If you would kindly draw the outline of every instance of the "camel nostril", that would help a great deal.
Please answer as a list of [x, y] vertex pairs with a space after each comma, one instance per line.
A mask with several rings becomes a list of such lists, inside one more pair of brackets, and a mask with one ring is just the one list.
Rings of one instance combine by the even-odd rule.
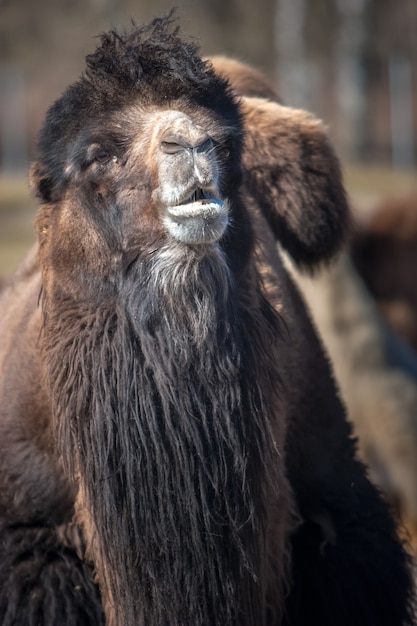
[[195, 146], [195, 149], [199, 152], [204, 152], [208, 153], [211, 152], [214, 147], [214, 143], [212, 139], [210, 137], [206, 137], [199, 145]]

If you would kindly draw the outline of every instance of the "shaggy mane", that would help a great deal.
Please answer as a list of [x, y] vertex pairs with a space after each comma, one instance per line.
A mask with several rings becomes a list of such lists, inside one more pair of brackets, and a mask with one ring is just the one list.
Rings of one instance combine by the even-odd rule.
[[[269, 484], [266, 468], [280, 465], [269, 425], [270, 406], [265, 405], [265, 397], [271, 398], [269, 372], [274, 370], [266, 354], [279, 328], [279, 321], [259, 292], [259, 309], [253, 310], [253, 301], [242, 307], [221, 252], [203, 257], [188, 253], [181, 264], [171, 249], [160, 251], [155, 259], [134, 267], [118, 302], [90, 311], [81, 312], [69, 303], [57, 305], [56, 317], [49, 311], [45, 334], [53, 392], [58, 440], [70, 475], [77, 469], [88, 509], [93, 511], [104, 569], [112, 595], [118, 623], [135, 623], [141, 615], [140, 624], [250, 625], [258, 622], [265, 600], [260, 571], [266, 521], [265, 493], [258, 486]], [[185, 602], [177, 589], [188, 589]]]
[[205, 85], [208, 81], [207, 70], [208, 63], [202, 60], [198, 55], [198, 47], [195, 43], [188, 41], [181, 35], [179, 26], [174, 26], [175, 21], [172, 10], [166, 17], [155, 19], [150, 23], [140, 27], [135, 25], [128, 33], [120, 33], [115, 30], [105, 33], [100, 38], [101, 45], [91, 54], [86, 57], [87, 68], [86, 75], [94, 81], [97, 77], [117, 81], [122, 89], [136, 88], [138, 81], [152, 82], [160, 77], [160, 73], [164, 74], [164, 79], [175, 76], [185, 83], [187, 79], [195, 86], [201, 84]]

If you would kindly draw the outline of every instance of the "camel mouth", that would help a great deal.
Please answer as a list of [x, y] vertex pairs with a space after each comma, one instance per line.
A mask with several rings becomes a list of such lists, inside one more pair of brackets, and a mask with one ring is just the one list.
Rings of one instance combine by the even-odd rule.
[[201, 188], [196, 188], [192, 194], [176, 205], [167, 207], [167, 212], [174, 218], [180, 218], [194, 217], [200, 212], [204, 213], [210, 207], [216, 207], [220, 208], [220, 205], [224, 205], [223, 200], [206, 190]]
[[179, 204], [166, 207], [165, 219], [164, 220], [166, 226], [171, 235], [177, 240], [183, 243], [191, 244], [208, 243], [213, 243], [219, 240], [223, 234], [228, 224], [228, 202], [202, 189], [196, 189], [192, 194]]
[[229, 220], [228, 215], [228, 202], [218, 197], [208, 190], [197, 188], [181, 202], [172, 206], [166, 206], [165, 211], [164, 222], [167, 229], [173, 238], [182, 243], [191, 244], [201, 244], [214, 243], [220, 239], [226, 229]]
[[212, 199], [214, 200], [217, 199], [216, 197], [207, 190], [197, 187], [194, 191], [185, 201], [180, 203], [181, 204], [188, 204], [200, 201], [208, 201]]

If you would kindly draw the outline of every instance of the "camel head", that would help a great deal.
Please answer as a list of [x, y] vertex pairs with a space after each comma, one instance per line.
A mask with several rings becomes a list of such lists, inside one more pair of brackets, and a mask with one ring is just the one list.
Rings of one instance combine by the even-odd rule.
[[103, 36], [100, 47], [87, 58], [86, 73], [49, 109], [39, 143], [39, 158], [32, 168], [32, 182], [43, 204], [37, 220], [43, 267], [54, 268], [55, 277], [70, 290], [80, 289], [82, 282], [89, 295], [98, 293], [97, 287], [113, 290], [133, 264], [167, 246], [188, 254], [191, 246], [200, 254], [221, 240], [232, 217], [233, 208], [231, 199], [239, 185], [242, 126], [239, 107], [225, 80], [217, 76], [209, 63], [200, 59], [193, 45], [180, 39], [170, 20], [155, 20], [150, 26], [135, 29], [125, 37], [112, 33]]

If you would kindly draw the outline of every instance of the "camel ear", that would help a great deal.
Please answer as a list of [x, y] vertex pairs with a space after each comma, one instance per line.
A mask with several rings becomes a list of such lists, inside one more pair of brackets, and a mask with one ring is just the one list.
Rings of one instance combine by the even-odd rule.
[[241, 102], [246, 136], [243, 155], [244, 185], [266, 218], [276, 238], [291, 256], [299, 267], [311, 270], [320, 263], [329, 260], [340, 248], [347, 234], [349, 222], [349, 211], [338, 160], [330, 144], [322, 123], [305, 111], [288, 108], [261, 98], [242, 97]]
[[51, 201], [52, 189], [52, 184], [49, 178], [46, 174], [45, 169], [39, 161], [35, 161], [30, 168], [29, 179], [30, 187], [32, 191], [42, 202], [47, 203]]

